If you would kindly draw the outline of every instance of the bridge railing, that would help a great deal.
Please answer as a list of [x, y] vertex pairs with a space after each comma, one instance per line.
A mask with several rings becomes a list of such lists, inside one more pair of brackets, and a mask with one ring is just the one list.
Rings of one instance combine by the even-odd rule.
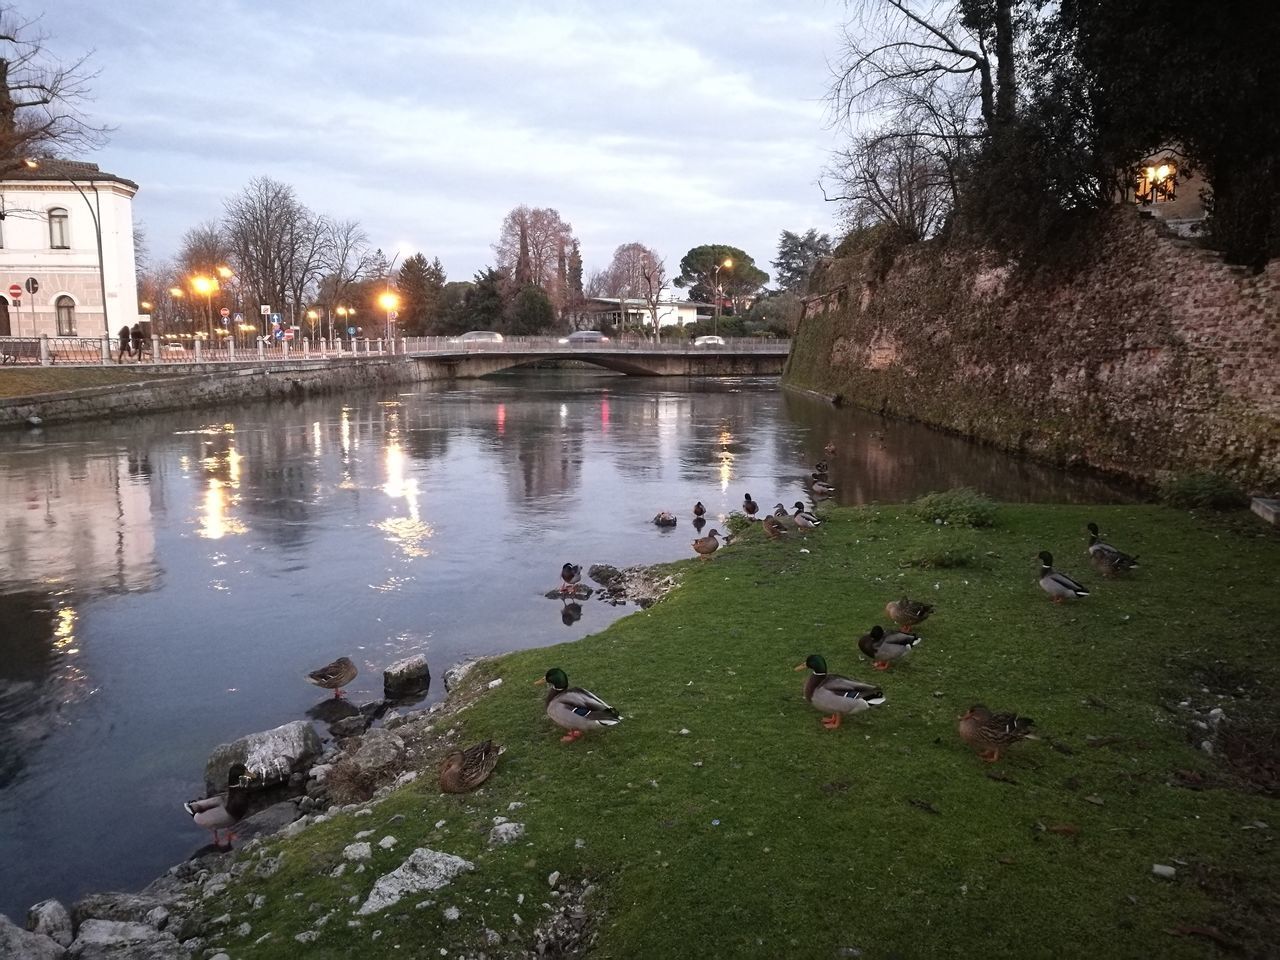
[[562, 352], [569, 353], [661, 353], [698, 355], [710, 353], [786, 353], [789, 348], [789, 341], [770, 338], [726, 338], [723, 345], [695, 346], [688, 340], [655, 342], [638, 338], [611, 338], [606, 341], [586, 341], [570, 342], [565, 337], [545, 336], [508, 336], [501, 341], [461, 340], [451, 337], [409, 337], [398, 342], [404, 346], [401, 352], [418, 355], [472, 353], [494, 353], [498, 354]]

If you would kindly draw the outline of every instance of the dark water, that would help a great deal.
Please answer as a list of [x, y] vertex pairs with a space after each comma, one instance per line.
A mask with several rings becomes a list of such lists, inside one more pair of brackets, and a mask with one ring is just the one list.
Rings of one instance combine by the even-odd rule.
[[[322, 695], [301, 674], [343, 653], [353, 656], [362, 672], [348, 690], [355, 703], [380, 695], [382, 666], [409, 653], [425, 651], [437, 675], [458, 659], [584, 636], [629, 611], [590, 601], [578, 623], [563, 625], [560, 602], [544, 599], [564, 561], [624, 565], [690, 556], [689, 507], [701, 498], [717, 523], [750, 492], [766, 507], [806, 496], [803, 481], [829, 438], [838, 444], [830, 472], [841, 503], [897, 500], [964, 483], [1009, 500], [1116, 500], [1126, 495], [1098, 481], [1023, 463], [963, 441], [780, 392], [776, 380], [680, 381], [527, 372], [450, 387], [148, 417], [127, 423], [72, 426], [0, 437], [0, 911], [19, 918], [37, 899], [140, 886], [205, 842], [179, 806], [200, 791], [204, 760], [215, 744], [304, 716]], [[649, 522], [660, 508], [678, 513], [680, 526], [663, 532]]]

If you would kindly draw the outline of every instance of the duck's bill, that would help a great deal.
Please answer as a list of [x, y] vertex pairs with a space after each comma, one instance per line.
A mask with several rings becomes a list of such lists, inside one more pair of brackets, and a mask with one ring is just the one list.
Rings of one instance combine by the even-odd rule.
[[534, 685], [545, 685], [547, 681], [546, 681], [545, 677], [541, 677], [534, 681]]
[[807, 663], [801, 663], [793, 667], [794, 671], [801, 671], [807, 669]]

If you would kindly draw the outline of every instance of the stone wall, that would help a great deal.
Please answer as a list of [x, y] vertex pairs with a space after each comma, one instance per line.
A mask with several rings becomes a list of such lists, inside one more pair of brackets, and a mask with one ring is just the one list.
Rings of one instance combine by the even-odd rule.
[[138, 366], [140, 383], [92, 388], [25, 398], [0, 406], [0, 428], [24, 426], [32, 416], [48, 424], [104, 417], [115, 418], [168, 410], [189, 409], [248, 401], [415, 382], [430, 378], [421, 365], [406, 357], [341, 362], [325, 361], [274, 362], [268, 365], [210, 369], [192, 366], [190, 375], [173, 376], [174, 368], [170, 365], [160, 368], [167, 376], [154, 375], [145, 365]]
[[891, 257], [875, 251], [833, 264], [824, 273], [829, 292], [807, 301], [784, 381], [892, 415], [907, 417], [1057, 463], [1087, 465], [1148, 480], [1165, 470], [1215, 469], [1254, 489], [1280, 486], [1280, 260], [1258, 275], [1223, 264], [1215, 254], [1168, 235], [1155, 223], [1124, 207], [1107, 216], [1071, 269], [1026, 271], [982, 253], [927, 243], [907, 247]]

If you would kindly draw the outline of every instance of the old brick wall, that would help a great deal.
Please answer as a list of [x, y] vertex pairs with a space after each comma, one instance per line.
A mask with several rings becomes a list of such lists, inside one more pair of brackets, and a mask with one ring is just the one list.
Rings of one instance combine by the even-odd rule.
[[890, 261], [872, 256], [836, 264], [826, 274], [832, 290], [807, 302], [785, 375], [788, 384], [841, 396], [851, 403], [921, 421], [1062, 464], [1084, 464], [1149, 480], [1163, 470], [1216, 469], [1250, 488], [1273, 490], [1280, 486], [1280, 261], [1257, 275], [1223, 264], [1217, 255], [1165, 234], [1157, 224], [1124, 207], [1109, 215], [1071, 269], [1020, 270], [980, 253], [924, 243], [905, 248]]

